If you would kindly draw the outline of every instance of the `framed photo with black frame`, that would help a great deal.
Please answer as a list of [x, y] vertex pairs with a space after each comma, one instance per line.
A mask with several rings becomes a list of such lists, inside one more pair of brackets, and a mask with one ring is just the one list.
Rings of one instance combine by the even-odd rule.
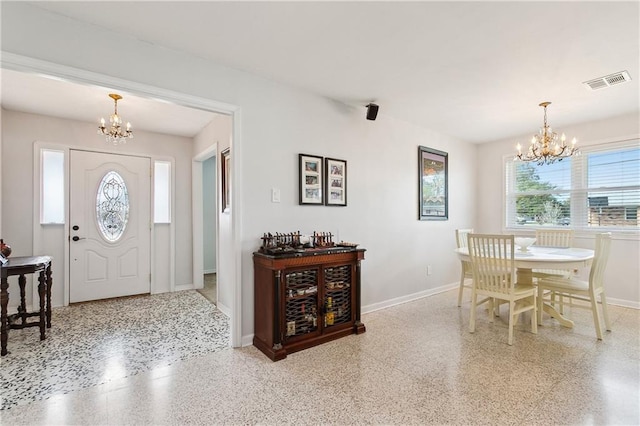
[[347, 162], [344, 160], [329, 158], [325, 158], [325, 204], [328, 206], [347, 206]]
[[304, 154], [299, 154], [299, 205], [324, 205], [324, 200], [323, 193], [324, 189], [323, 174], [323, 157]]
[[422, 146], [418, 146], [419, 198], [419, 220], [448, 220], [448, 153]]

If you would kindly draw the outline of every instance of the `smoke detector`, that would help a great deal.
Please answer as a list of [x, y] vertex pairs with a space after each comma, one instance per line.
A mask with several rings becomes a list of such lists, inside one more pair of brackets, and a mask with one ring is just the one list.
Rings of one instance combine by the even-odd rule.
[[612, 86], [631, 81], [628, 71], [622, 71], [616, 73], [590, 80], [582, 83], [588, 88], [592, 90], [596, 90]]

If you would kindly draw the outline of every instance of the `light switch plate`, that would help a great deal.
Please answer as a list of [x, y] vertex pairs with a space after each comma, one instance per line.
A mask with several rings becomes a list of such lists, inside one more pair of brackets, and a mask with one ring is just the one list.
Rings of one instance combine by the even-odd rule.
[[271, 191], [271, 197], [272, 203], [279, 203], [280, 201], [280, 194], [281, 196], [280, 189], [278, 188], [272, 188]]

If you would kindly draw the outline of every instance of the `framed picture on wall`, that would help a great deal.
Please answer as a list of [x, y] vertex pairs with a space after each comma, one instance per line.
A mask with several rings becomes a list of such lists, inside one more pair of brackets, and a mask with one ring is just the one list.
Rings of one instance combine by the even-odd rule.
[[448, 154], [445, 152], [429, 148], [422, 146], [418, 146], [419, 190], [419, 220], [448, 220]]
[[300, 192], [299, 205], [321, 205], [324, 203], [323, 192], [323, 157], [309, 155], [303, 154], [299, 154], [299, 184]]
[[231, 205], [231, 197], [230, 174], [231, 162], [230, 153], [230, 149], [228, 148], [221, 152], [221, 159], [222, 157], [221, 166], [222, 164], [221, 173], [221, 187], [222, 191], [221, 198], [221, 206], [223, 212], [229, 212]]
[[328, 206], [347, 206], [347, 162], [344, 160], [329, 158], [325, 158], [325, 193], [326, 199], [325, 204]]

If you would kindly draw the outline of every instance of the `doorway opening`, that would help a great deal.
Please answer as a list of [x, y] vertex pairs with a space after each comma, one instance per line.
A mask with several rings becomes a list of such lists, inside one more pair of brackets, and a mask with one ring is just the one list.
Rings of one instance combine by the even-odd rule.
[[[224, 115], [230, 120], [233, 137], [233, 149], [236, 154], [233, 159], [234, 166], [240, 164], [241, 147], [240, 132], [240, 108], [237, 106], [130, 81], [118, 79], [97, 73], [3, 52], [2, 68], [38, 75], [87, 86], [107, 87], [149, 99], [164, 101], [187, 107]], [[230, 338], [232, 347], [242, 346], [241, 259], [240, 243], [241, 239], [240, 225], [241, 209], [240, 203], [236, 203], [233, 210], [227, 214], [226, 222], [229, 230], [224, 248], [227, 254], [224, 267], [219, 260], [217, 264], [218, 285], [221, 281], [220, 273], [224, 270], [229, 289], [229, 298]], [[40, 252], [43, 247], [44, 228], [34, 220], [33, 225], [33, 249]], [[230, 178], [234, 183], [236, 193], [241, 193], [240, 167], [233, 167]], [[56, 243], [56, 249], [61, 253], [69, 253], [69, 240], [65, 237], [63, 242]], [[69, 304], [69, 294], [68, 285], [64, 285], [64, 294], [57, 295], [64, 305]], [[204, 278], [201, 271], [199, 277], [194, 275], [190, 288], [198, 288], [196, 284]], [[68, 282], [69, 272], [69, 265], [65, 262], [62, 282]], [[71, 234], [68, 216], [65, 221], [63, 233], [66, 237]], [[175, 262], [175, 253], [177, 249], [184, 250], [188, 247], [171, 247], [171, 262]], [[202, 263], [202, 258], [193, 257], [193, 264]], [[172, 280], [170, 292], [177, 288]], [[154, 286], [152, 281], [152, 294]], [[202, 215], [201, 211], [196, 214]]]
[[215, 305], [218, 306], [217, 283], [217, 253], [218, 241], [217, 200], [217, 184], [216, 173], [217, 155], [213, 155], [202, 162], [202, 180], [203, 236], [203, 246], [202, 250], [203, 256], [203, 288], [198, 290], [205, 298]]

